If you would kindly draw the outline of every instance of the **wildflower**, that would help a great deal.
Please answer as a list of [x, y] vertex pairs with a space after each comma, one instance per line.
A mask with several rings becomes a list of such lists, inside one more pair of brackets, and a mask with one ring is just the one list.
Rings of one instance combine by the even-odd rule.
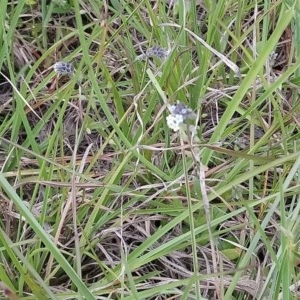
[[64, 61], [59, 61], [53, 65], [54, 70], [60, 75], [67, 75], [71, 76], [74, 75], [74, 71], [75, 71], [74, 67], [72, 63], [62, 62]]
[[148, 49], [147, 48], [146, 55], [147, 57], [151, 57], [155, 56], [161, 59], [165, 59], [169, 56], [170, 52], [170, 51], [160, 47], [161, 46], [154, 46]]
[[189, 119], [194, 117], [194, 112], [184, 104], [183, 104], [179, 102], [176, 104], [171, 106], [170, 109], [171, 114], [176, 115], [181, 115], [185, 118], [183, 119]]
[[145, 58], [156, 57], [157, 57], [162, 60], [167, 58], [170, 54], [170, 51], [163, 48], [159, 46], [154, 46], [148, 49], [147, 49], [146, 53], [142, 54], [137, 57], [137, 59], [141, 60]]
[[166, 117], [168, 127], [174, 130], [174, 131], [178, 131], [179, 130], [181, 125], [182, 125], [184, 120], [182, 115], [175, 115], [171, 114], [167, 116], [167, 119]]
[[172, 105], [169, 109], [171, 114], [166, 117], [168, 127], [174, 130], [174, 131], [178, 131], [182, 125], [183, 124], [189, 119], [191, 119], [195, 118], [195, 115], [193, 111], [184, 104], [183, 104], [179, 102], [176, 104]]

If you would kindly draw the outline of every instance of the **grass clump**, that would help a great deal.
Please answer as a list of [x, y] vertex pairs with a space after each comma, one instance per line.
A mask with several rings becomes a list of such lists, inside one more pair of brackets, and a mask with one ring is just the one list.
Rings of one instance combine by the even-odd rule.
[[1, 163], [0, 182], [0, 290], [2, 299], [282, 299], [298, 299], [299, 265], [298, 249], [299, 231], [299, 107], [298, 94], [299, 77], [297, 3], [293, 1], [149, 1], [90, 1], [2, 1], [0, 5], [0, 159]]

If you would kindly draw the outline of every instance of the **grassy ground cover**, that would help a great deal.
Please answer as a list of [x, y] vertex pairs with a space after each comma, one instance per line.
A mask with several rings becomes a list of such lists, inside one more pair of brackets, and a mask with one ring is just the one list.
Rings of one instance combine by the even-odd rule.
[[106, 0], [70, 1], [0, 0], [0, 295], [0, 299], [246, 299], [299, 299], [299, 234], [300, 148], [299, 141], [300, 29], [298, 1], [236, 1]]

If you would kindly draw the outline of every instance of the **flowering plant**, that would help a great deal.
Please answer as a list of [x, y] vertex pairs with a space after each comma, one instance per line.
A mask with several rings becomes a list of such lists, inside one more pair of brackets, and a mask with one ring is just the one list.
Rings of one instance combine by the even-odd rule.
[[196, 117], [194, 112], [184, 104], [183, 104], [179, 102], [178, 103], [171, 106], [169, 107], [170, 113], [171, 114], [166, 117], [168, 127], [174, 130], [175, 131], [179, 131], [179, 130], [186, 121], [190, 119], [194, 119]]

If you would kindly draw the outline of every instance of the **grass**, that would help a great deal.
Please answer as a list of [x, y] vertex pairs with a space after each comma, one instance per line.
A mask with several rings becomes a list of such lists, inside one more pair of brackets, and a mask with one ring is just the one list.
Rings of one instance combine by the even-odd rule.
[[[0, 194], [0, 299], [298, 299], [299, 269], [299, 126], [299, 52], [296, 46], [299, 40], [299, 8], [296, 1], [176, 1], [123, 1], [1, 1], [0, 6]], [[196, 116], [190, 124], [175, 132], [168, 127], [166, 119], [177, 100], [192, 109]], [[72, 62], [76, 71], [70, 76], [59, 76], [52, 67], [58, 61]], [[156, 44], [169, 53], [165, 58], [147, 56]]]

